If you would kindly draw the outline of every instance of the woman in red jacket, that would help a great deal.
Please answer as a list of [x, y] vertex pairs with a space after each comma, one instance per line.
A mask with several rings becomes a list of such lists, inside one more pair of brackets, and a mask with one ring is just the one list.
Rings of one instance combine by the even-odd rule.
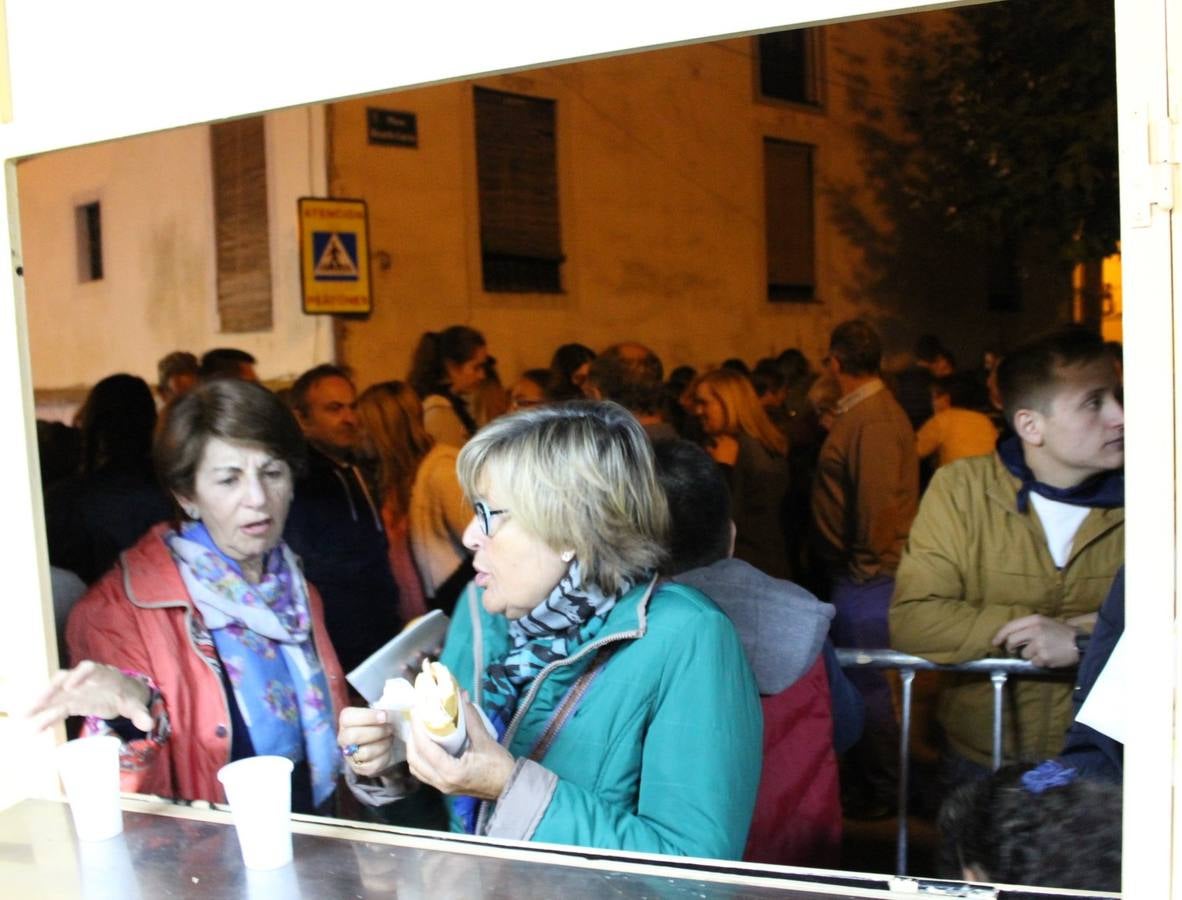
[[87, 733], [115, 733], [123, 740], [122, 785], [124, 790], [195, 800], [224, 801], [216, 771], [234, 759], [263, 754], [283, 755], [293, 760], [293, 810], [311, 812], [329, 809], [341, 767], [334, 734], [337, 711], [345, 705], [344, 677], [325, 630], [320, 597], [303, 576], [299, 561], [281, 539], [297, 473], [305, 459], [304, 438], [292, 415], [277, 397], [257, 384], [225, 378], [203, 384], [166, 407], [152, 447], [158, 475], [182, 511], [177, 523], [162, 523], [149, 530], [79, 602], [68, 620], [67, 641], [75, 668], [58, 673], [33, 708], [33, 724], [44, 727], [67, 715], [85, 715]]

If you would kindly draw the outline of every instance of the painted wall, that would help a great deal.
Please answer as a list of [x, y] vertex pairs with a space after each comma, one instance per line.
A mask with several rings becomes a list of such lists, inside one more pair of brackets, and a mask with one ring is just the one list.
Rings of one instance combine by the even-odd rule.
[[[1005, 346], [1010, 335], [1028, 333], [1064, 314], [1063, 308], [1034, 308], [1018, 315], [987, 312], [980, 273], [966, 259], [940, 273], [954, 302], [913, 300], [894, 307], [864, 285], [861, 250], [839, 230], [826, 188], [865, 180], [855, 132], [869, 106], [891, 117], [889, 53], [901, 21], [936, 31], [945, 14], [938, 12], [825, 27], [820, 41], [821, 109], [762, 101], [756, 95], [753, 38], [719, 40], [385, 94], [268, 114], [267, 131], [275, 327], [271, 332], [222, 335], [218, 330], [208, 131], [199, 125], [39, 155], [18, 164], [32, 371], [39, 416], [66, 419], [89, 385], [117, 370], [155, 379], [155, 361], [170, 350], [236, 345], [257, 355], [262, 377], [281, 382], [335, 355], [330, 320], [301, 314], [295, 198], [308, 194], [364, 198], [369, 206], [375, 311], [368, 320], [342, 322], [340, 359], [356, 368], [360, 384], [405, 376], [418, 335], [459, 321], [482, 329], [507, 381], [526, 368], [547, 364], [555, 346], [575, 340], [597, 348], [627, 338], [652, 345], [667, 365], [709, 366], [733, 355], [750, 361], [795, 346], [819, 360], [833, 325], [856, 314], [872, 318], [884, 333], [890, 363], [899, 362], [920, 332], [935, 331], [969, 364], [987, 344]], [[557, 100], [561, 220], [566, 257], [561, 295], [488, 294], [481, 287], [472, 84]], [[773, 303], [766, 300], [762, 150], [764, 136], [815, 146], [817, 303]], [[94, 200], [102, 202], [105, 274], [101, 282], [78, 281], [74, 206]], [[369, 145], [364, 128], [369, 105], [416, 113], [420, 134], [417, 148]]]
[[[796, 346], [815, 361], [824, 354], [832, 327], [858, 314], [878, 322], [895, 360], [924, 331], [936, 332], [970, 365], [987, 344], [1001, 345], [1053, 321], [1070, 309], [1034, 305], [1017, 315], [987, 311], [982, 270], [976, 260], [960, 259], [941, 275], [950, 286], [933, 301], [894, 306], [863, 285], [861, 250], [840, 231], [824, 190], [838, 183], [865, 183], [855, 130], [867, 105], [891, 112], [889, 53], [898, 19], [840, 24], [822, 29], [822, 110], [762, 101], [755, 96], [754, 39], [720, 40], [356, 99], [330, 106], [331, 188], [335, 195], [366, 198], [370, 212], [376, 311], [368, 321], [345, 323], [342, 355], [364, 382], [404, 377], [420, 333], [462, 322], [483, 331], [506, 381], [525, 368], [547, 364], [555, 346], [575, 340], [597, 348], [629, 338], [650, 344], [669, 368], [683, 363], [703, 367], [737, 355], [749, 361]], [[481, 286], [472, 85], [557, 100], [559, 191], [565, 261], [561, 295], [489, 294]], [[815, 145], [818, 303], [774, 303], [766, 300], [762, 150], [764, 136]], [[368, 144], [365, 112], [370, 106], [416, 114], [419, 132], [417, 149]], [[946, 18], [939, 11], [907, 18], [933, 30]], [[1069, 285], [1058, 287], [1068, 303]]]
[[[83, 389], [116, 370], [139, 375], [155, 384], [157, 359], [176, 348], [200, 353], [214, 346], [237, 346], [255, 355], [263, 379], [288, 378], [332, 354], [330, 321], [301, 313], [296, 228], [296, 197], [324, 190], [323, 117], [320, 107], [307, 107], [267, 115], [266, 138], [274, 323], [271, 332], [221, 334], [216, 309], [216, 266], [208, 126], [196, 126], [40, 155], [21, 162], [17, 167], [32, 373], [36, 389]], [[80, 282], [76, 262], [75, 205], [96, 201], [101, 203], [105, 277], [98, 281]]]

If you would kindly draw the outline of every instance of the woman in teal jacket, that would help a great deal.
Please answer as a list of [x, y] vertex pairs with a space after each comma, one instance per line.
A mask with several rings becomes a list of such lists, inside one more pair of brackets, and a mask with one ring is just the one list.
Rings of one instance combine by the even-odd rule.
[[[477, 575], [456, 610], [442, 658], [468, 693], [468, 742], [459, 756], [451, 756], [415, 721], [405, 752], [412, 775], [451, 796], [452, 829], [494, 837], [704, 857], [741, 857], [758, 787], [762, 733], [758, 693], [733, 626], [714, 604], [694, 589], [655, 580], [668, 529], [668, 514], [644, 431], [625, 410], [611, 403], [577, 403], [532, 409], [492, 422], [467, 444], [459, 457], [459, 477], [477, 513], [464, 535]], [[351, 709], [342, 714], [339, 740], [358, 776], [389, 776], [403, 749], [380, 711]], [[480, 728], [477, 705], [493, 723], [497, 739]]]

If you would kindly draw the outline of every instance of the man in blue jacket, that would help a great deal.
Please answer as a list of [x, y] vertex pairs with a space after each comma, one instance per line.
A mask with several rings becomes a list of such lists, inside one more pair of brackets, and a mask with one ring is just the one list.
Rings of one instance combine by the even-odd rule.
[[346, 371], [333, 365], [319, 365], [300, 376], [292, 387], [292, 405], [310, 446], [307, 473], [298, 480], [283, 538], [303, 560], [306, 578], [318, 588], [324, 601], [326, 627], [344, 670], [350, 672], [401, 629], [397, 588], [391, 571], [380, 509], [353, 459], [359, 434], [356, 413], [356, 391]]

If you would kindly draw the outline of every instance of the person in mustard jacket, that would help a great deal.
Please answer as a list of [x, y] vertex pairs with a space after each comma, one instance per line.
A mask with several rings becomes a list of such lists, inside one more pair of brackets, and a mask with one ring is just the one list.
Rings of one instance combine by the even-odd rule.
[[181, 520], [152, 527], [78, 603], [67, 621], [67, 639], [74, 668], [57, 673], [30, 712], [33, 727], [45, 727], [69, 715], [87, 715], [85, 732], [115, 734], [122, 738], [121, 773], [122, 790], [189, 800], [226, 801], [216, 772], [234, 759], [263, 754], [284, 755], [293, 761], [292, 801], [295, 811], [322, 812], [330, 810], [341, 766], [335, 735], [336, 715], [347, 703], [343, 674], [327, 635], [319, 594], [304, 578], [299, 561], [280, 539], [293, 493], [293, 474], [303, 465], [306, 444], [293, 415], [276, 396], [257, 384], [222, 378], [197, 387], [166, 407], [153, 447], [157, 472], [180, 506]]
[[[1072, 327], [1038, 339], [1005, 358], [998, 375], [1007, 417], [1015, 433], [999, 440], [995, 454], [958, 461], [938, 469], [922, 502], [898, 570], [890, 614], [891, 646], [942, 663], [956, 663], [1009, 652], [1050, 668], [1076, 665], [1080, 656], [1079, 645], [1095, 623], [1095, 615], [1124, 559], [1123, 414], [1114, 362], [1098, 336]], [[1071, 719], [1071, 683], [1018, 679], [1008, 687], [1014, 701], [1004, 704], [1004, 754], [1007, 762], [1034, 762], [1057, 754]], [[992, 686], [986, 678], [967, 676], [943, 692], [939, 714], [952, 756], [984, 769], [992, 760]]]
[[[469, 745], [455, 758], [433, 741], [416, 717], [405, 751], [411, 775], [450, 796], [451, 829], [501, 838], [704, 857], [740, 858], [744, 848], [760, 776], [762, 724], [758, 692], [734, 627], [716, 605], [691, 587], [659, 582], [654, 573], [664, 553], [669, 511], [654, 469], [652, 449], [639, 422], [613, 402], [578, 402], [526, 410], [491, 422], [466, 444], [459, 457], [459, 477], [477, 512], [463, 539], [474, 554], [475, 580], [458, 604], [441, 657], [471, 698], [465, 708]], [[384, 711], [346, 708], [338, 737], [357, 775], [390, 777], [400, 752]], [[479, 724], [479, 707], [498, 735], [494, 739]]]

